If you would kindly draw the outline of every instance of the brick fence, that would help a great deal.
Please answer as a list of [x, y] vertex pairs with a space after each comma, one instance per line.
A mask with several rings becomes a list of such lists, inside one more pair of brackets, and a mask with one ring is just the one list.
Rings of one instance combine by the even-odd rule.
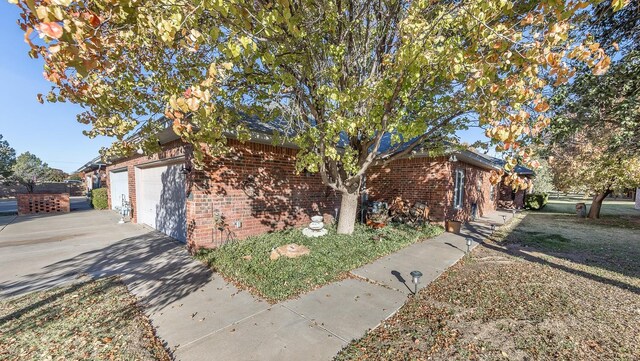
[[66, 213], [70, 212], [70, 207], [69, 194], [67, 193], [53, 194], [45, 194], [41, 193], [37, 194], [30, 194], [17, 194], [18, 215], [55, 213]]

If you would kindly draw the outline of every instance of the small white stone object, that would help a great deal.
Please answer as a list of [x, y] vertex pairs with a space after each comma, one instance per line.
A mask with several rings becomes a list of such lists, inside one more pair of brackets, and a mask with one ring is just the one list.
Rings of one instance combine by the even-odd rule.
[[325, 235], [329, 232], [325, 229], [324, 230], [323, 216], [311, 216], [311, 222], [308, 227], [303, 229], [302, 232], [305, 236], [310, 237], [320, 237]]
[[329, 231], [325, 229], [317, 230], [313, 230], [309, 228], [306, 228], [302, 230], [303, 235], [307, 236], [308, 237], [320, 237], [326, 235], [328, 232]]

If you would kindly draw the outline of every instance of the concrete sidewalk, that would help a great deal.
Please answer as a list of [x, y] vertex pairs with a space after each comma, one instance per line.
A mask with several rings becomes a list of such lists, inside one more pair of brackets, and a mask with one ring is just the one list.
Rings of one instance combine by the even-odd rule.
[[[508, 221], [512, 216], [511, 212], [499, 211], [463, 226], [462, 235], [447, 233], [411, 246], [351, 272], [353, 277], [327, 285], [292, 300], [269, 306], [245, 293], [236, 294], [234, 300], [228, 295], [232, 286], [221, 283], [217, 286], [208, 287], [201, 295], [203, 303], [181, 300], [171, 307], [184, 307], [182, 311], [168, 311], [151, 314], [154, 324], [158, 326], [158, 335], [167, 341], [174, 351], [177, 360], [330, 360], [353, 339], [361, 337], [369, 330], [396, 312], [413, 292], [409, 271], [420, 270], [424, 275], [419, 286], [424, 287], [464, 256], [466, 249], [466, 237], [472, 238], [474, 247], [491, 233], [491, 224], [503, 225], [503, 214]], [[208, 317], [213, 311], [226, 314], [231, 321], [226, 326], [221, 321], [206, 334], [200, 326], [202, 317]], [[179, 313], [183, 316], [180, 320], [175, 319]], [[191, 320], [186, 316], [196, 314]], [[182, 323], [179, 333], [176, 327]]]

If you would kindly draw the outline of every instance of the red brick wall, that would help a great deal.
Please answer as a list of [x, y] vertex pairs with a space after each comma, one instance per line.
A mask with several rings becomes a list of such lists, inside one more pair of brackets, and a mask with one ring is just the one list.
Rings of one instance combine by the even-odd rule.
[[[325, 215], [327, 223], [335, 214], [335, 208], [339, 206], [339, 196], [322, 184], [318, 175], [295, 174], [295, 158], [297, 150], [254, 143], [243, 144], [230, 139], [231, 152], [225, 157], [204, 159], [206, 166], [201, 171], [194, 168], [187, 178], [186, 190], [187, 194], [187, 239], [190, 248], [217, 247], [228, 240], [227, 232], [220, 232], [214, 221], [214, 215], [222, 216], [229, 230], [239, 239], [288, 227], [296, 227], [308, 224], [310, 216], [320, 213]], [[136, 212], [135, 167], [147, 163], [164, 159], [169, 159], [184, 154], [188, 164], [192, 157], [191, 147], [177, 140], [165, 146], [162, 152], [151, 157], [138, 155], [120, 161], [107, 167], [107, 175], [112, 170], [121, 169], [127, 166], [129, 181], [129, 196], [133, 211], [132, 222], [137, 222]], [[241, 228], [235, 228], [234, 221], [241, 221]]]
[[[494, 190], [494, 200], [490, 199], [491, 188], [490, 175], [490, 171], [486, 169], [481, 168], [462, 162], [451, 163], [452, 167], [450, 178], [450, 192], [447, 193], [447, 219], [452, 219], [466, 221], [470, 220], [472, 212], [472, 207], [473, 203], [477, 203], [477, 216], [482, 216], [496, 209], [497, 201], [499, 197], [498, 185]], [[461, 208], [455, 209], [453, 204], [454, 172], [457, 169], [463, 169], [465, 174], [464, 183], [463, 203]]]
[[[308, 223], [310, 215], [325, 214], [325, 222], [330, 220], [339, 204], [339, 196], [331, 189], [323, 185], [318, 175], [296, 174], [294, 166], [297, 150], [254, 143], [242, 144], [233, 140], [228, 142], [231, 150], [227, 156], [205, 160], [206, 168], [192, 171], [191, 190], [187, 203], [188, 237], [191, 247], [216, 247], [228, 240], [227, 231], [221, 232], [214, 221], [214, 215], [222, 217], [228, 230], [233, 232], [239, 239], [279, 229], [302, 226]], [[242, 225], [239, 229], [233, 224], [239, 220]]]
[[[445, 156], [435, 158], [417, 158], [397, 160], [384, 167], [372, 168], [367, 174], [367, 190], [370, 200], [391, 202], [395, 197], [399, 196], [412, 202], [420, 201], [426, 202], [430, 209], [430, 219], [434, 221], [442, 221], [450, 219], [470, 220], [472, 203], [477, 202], [479, 216], [495, 209], [498, 197], [498, 192], [496, 188], [494, 200], [490, 201], [490, 192], [489, 171], [472, 165], [461, 162], [451, 163]], [[463, 168], [465, 172], [465, 186], [463, 200], [463, 206], [459, 209], [453, 209], [454, 169]]]
[[48, 194], [41, 193], [37, 194], [17, 194], [18, 215], [57, 213], [66, 213], [70, 212], [70, 206], [69, 195], [68, 193]]
[[430, 209], [430, 220], [443, 220], [445, 216], [452, 185], [450, 164], [444, 156], [437, 158], [417, 158], [397, 160], [383, 167], [373, 167], [367, 173], [366, 185], [369, 201], [384, 201], [390, 203], [399, 196], [413, 203], [418, 201], [426, 203]]

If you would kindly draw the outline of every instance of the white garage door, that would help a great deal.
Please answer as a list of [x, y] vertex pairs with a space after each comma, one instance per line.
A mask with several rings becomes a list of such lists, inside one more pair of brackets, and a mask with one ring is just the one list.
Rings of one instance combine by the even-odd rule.
[[126, 201], [129, 201], [128, 173], [126, 169], [121, 171], [110, 172], [110, 184], [111, 205], [113, 210], [121, 210], [122, 204], [123, 196]]
[[174, 164], [147, 168], [139, 168], [136, 172], [136, 182], [138, 221], [181, 241], [186, 243], [186, 198], [185, 175], [180, 172], [181, 164]]

